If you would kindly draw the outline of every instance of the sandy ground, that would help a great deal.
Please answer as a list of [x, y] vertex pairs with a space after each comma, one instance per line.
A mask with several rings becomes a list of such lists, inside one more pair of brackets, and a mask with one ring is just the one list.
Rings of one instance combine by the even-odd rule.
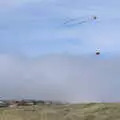
[[0, 120], [120, 120], [120, 103], [91, 103], [87, 104], [83, 104], [61, 105], [43, 105], [29, 106], [25, 107], [7, 108], [1, 108], [0, 111]]

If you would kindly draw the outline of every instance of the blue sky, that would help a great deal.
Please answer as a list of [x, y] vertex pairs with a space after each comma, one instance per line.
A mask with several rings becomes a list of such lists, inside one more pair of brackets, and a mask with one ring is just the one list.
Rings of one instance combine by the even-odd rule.
[[[120, 84], [119, 80], [120, 76], [119, 72], [120, 70], [120, 46], [120, 32], [120, 13], [119, 15], [120, 7], [120, 1], [118, 0], [72, 0], [60, 0], [62, 1], [54, 0], [3, 0], [5, 1], [0, 0], [0, 95], [5, 98], [25, 98], [48, 99], [74, 101], [79, 101], [83, 102], [88, 101], [120, 101], [120, 96], [118, 91], [120, 91], [119, 84]], [[80, 18], [76, 21], [84, 21], [85, 19], [86, 23], [78, 25], [65, 25], [64, 22], [70, 18]], [[97, 47], [101, 49], [101, 56], [96, 57], [95, 53]], [[98, 18], [96, 21], [90, 21], [89, 18], [94, 15]]]
[[[39, 0], [31, 1], [23, 0], [21, 1], [17, 0], [13, 0], [10, 2], [7, 0], [0, 2], [1, 6], [0, 11], [1, 16], [0, 21], [0, 33], [1, 37], [0, 44], [0, 53], [21, 54], [28, 56], [33, 56], [37, 57], [46, 54], [66, 53], [77, 54], [82, 54], [87, 53], [89, 54], [95, 51], [98, 46], [104, 53], [109, 52], [113, 54], [117, 52], [118, 54], [120, 51], [119, 47], [119, 43], [120, 33], [119, 35], [120, 24], [119, 7], [120, 3], [118, 0], [109, 2], [108, 0], [104, 1], [100, 1], [90, 0], [92, 1], [84, 0], [86, 1], [80, 0], [76, 0], [74, 3], [73, 0], [66, 1], [50, 0]], [[71, 27], [63, 24], [68, 18], [80, 18], [79, 21], [84, 20], [93, 15], [97, 15], [98, 19], [99, 20], [92, 22], [88, 20], [87, 24], [75, 25]]]

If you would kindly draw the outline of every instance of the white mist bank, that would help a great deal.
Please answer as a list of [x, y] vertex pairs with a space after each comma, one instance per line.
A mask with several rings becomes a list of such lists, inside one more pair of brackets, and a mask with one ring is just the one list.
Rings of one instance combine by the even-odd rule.
[[35, 59], [30, 59], [19, 57], [12, 56], [8, 55], [0, 55], [0, 95], [4, 98], [18, 98], [16, 99], [28, 98], [52, 100], [57, 100], [73, 102], [75, 101], [84, 102], [95, 102], [100, 101], [104, 102], [107, 101], [109, 102], [114, 101], [119, 101], [120, 97], [119, 93], [120, 87], [119, 88], [120, 83], [119, 79], [120, 77], [119, 70], [120, 72], [120, 67], [119, 60], [120, 62], [120, 57], [111, 58], [103, 59], [100, 56], [99, 58], [95, 56], [87, 56], [89, 57], [83, 56], [51, 55], [48, 56]]

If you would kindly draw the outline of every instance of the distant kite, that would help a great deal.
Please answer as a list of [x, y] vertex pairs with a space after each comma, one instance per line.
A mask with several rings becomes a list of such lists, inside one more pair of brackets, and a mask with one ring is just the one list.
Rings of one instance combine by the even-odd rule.
[[86, 17], [81, 17], [77, 18], [69, 19], [64, 22], [64, 24], [68, 25], [77, 24], [81, 24], [85, 23], [96, 20], [98, 18], [95, 16], [88, 16]]
[[100, 49], [98, 47], [96, 50], [96, 55], [100, 55]]

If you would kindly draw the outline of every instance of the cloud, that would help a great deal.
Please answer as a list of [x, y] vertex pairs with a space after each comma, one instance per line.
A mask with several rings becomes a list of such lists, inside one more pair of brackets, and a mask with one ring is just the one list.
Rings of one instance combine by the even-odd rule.
[[18, 99], [26, 98], [45, 99], [69, 101], [71, 102], [76, 101], [84, 102], [89, 101], [108, 101], [106, 102], [114, 101], [118, 101], [120, 100], [119, 91], [119, 83], [120, 85], [119, 78], [120, 77], [119, 70], [120, 68], [119, 63], [120, 57], [116, 58], [102, 59], [98, 58], [95, 56], [81, 56], [59, 55], [51, 55], [42, 57], [38, 59], [31, 59], [25, 58], [6, 55], [0, 55], [0, 80], [1, 78], [0, 85], [0, 95], [4, 97], [5, 98], [20, 98]]

